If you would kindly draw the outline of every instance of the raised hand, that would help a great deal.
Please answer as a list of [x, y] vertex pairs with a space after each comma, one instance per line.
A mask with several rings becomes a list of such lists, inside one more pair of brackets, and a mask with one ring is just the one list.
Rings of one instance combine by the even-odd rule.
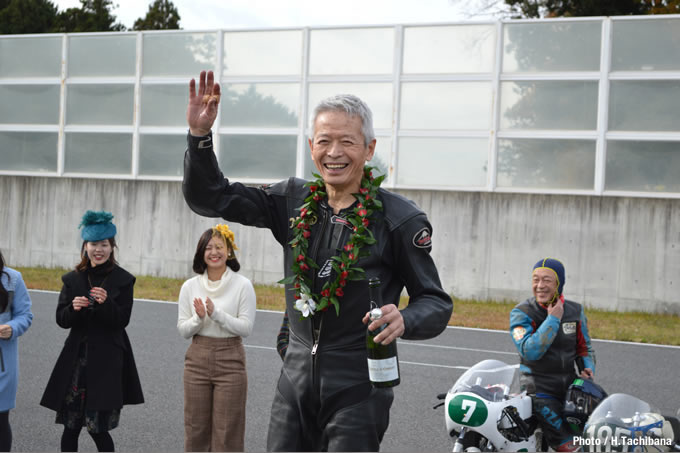
[[189, 85], [189, 101], [186, 114], [190, 132], [193, 136], [203, 136], [209, 133], [215, 121], [221, 92], [219, 84], [214, 82], [214, 75], [212, 71], [201, 71], [199, 78], [199, 85], [197, 93], [195, 79], [192, 78]]

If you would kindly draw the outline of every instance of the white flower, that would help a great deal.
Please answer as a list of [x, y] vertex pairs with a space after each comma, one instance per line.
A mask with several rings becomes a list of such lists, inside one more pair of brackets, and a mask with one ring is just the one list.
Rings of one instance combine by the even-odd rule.
[[303, 317], [307, 317], [311, 314], [313, 314], [316, 308], [316, 304], [312, 298], [308, 295], [304, 294], [296, 301], [295, 306], [296, 309], [302, 312]]

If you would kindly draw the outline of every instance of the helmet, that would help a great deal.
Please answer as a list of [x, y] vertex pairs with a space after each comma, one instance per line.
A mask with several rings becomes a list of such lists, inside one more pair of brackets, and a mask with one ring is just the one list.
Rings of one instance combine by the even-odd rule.
[[579, 433], [583, 431], [586, 422], [595, 408], [607, 395], [603, 388], [593, 382], [592, 380], [577, 378], [573, 382], [569, 387], [566, 394], [564, 406], [564, 417], [575, 432]]

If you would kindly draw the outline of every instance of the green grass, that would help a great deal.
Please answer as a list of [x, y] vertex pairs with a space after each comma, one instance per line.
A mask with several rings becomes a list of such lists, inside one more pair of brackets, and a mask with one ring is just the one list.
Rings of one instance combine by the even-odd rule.
[[[638, 312], [627, 312], [623, 313], [592, 309], [585, 309], [592, 338], [673, 345], [680, 345], [680, 315], [654, 314]], [[448, 325], [489, 329], [508, 330], [509, 313], [516, 302], [480, 301], [454, 298], [454, 312]], [[138, 276], [135, 288], [135, 297], [155, 300], [176, 301], [182, 284], [184, 280], [178, 279], [143, 276]], [[28, 288], [46, 290], [59, 291], [62, 285], [60, 277], [70, 270], [64, 269], [32, 268], [17, 268], [22, 274]], [[284, 298], [284, 289], [277, 286], [255, 285], [257, 297], [257, 308], [282, 311], [285, 307]], [[407, 299], [402, 299], [402, 307], [407, 303]]]

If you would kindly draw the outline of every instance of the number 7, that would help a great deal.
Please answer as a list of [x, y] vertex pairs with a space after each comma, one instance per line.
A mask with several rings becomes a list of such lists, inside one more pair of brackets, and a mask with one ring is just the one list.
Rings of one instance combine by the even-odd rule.
[[475, 410], [477, 403], [476, 401], [472, 400], [464, 400], [461, 404], [461, 409], [465, 410], [465, 409], [469, 408], [469, 410], [465, 412], [465, 414], [462, 420], [463, 423], [467, 423], [470, 419]]

